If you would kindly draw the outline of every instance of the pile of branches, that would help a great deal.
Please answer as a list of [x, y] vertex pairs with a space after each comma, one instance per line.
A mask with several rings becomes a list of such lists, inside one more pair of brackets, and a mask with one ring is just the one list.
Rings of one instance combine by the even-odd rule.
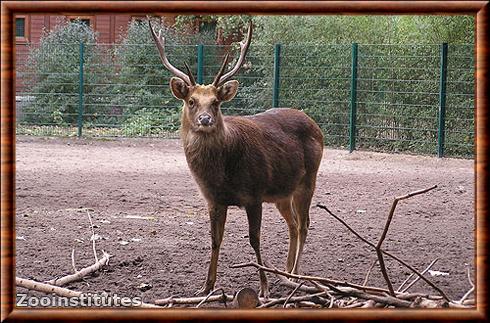
[[[474, 293], [475, 286], [471, 279], [469, 265], [467, 269], [467, 275], [471, 287], [460, 300], [451, 300], [443, 290], [428, 278], [424, 276], [439, 259], [434, 260], [421, 272], [399, 257], [383, 249], [382, 245], [388, 232], [397, 206], [400, 201], [431, 191], [437, 187], [436, 185], [429, 188], [412, 192], [394, 199], [381, 236], [376, 244], [364, 238], [343, 220], [324, 205], [317, 204], [318, 208], [322, 209], [337, 220], [359, 239], [373, 249], [376, 253], [376, 259], [367, 271], [366, 276], [362, 285], [323, 277], [292, 274], [267, 265], [260, 265], [254, 262], [233, 265], [232, 268], [254, 267], [262, 271], [272, 273], [278, 276], [280, 284], [293, 290], [288, 295], [278, 298], [259, 299], [256, 294], [252, 297], [248, 296], [249, 301], [242, 301], [245, 307], [271, 308], [275, 307], [348, 308], [443, 308], [473, 308], [476, 300], [468, 298]], [[155, 300], [156, 304], [170, 307], [177, 304], [196, 304], [200, 306], [206, 302], [222, 302], [226, 307], [229, 301], [240, 299], [239, 294], [231, 295], [224, 293], [221, 289], [217, 289], [205, 297], [179, 298], [170, 298]], [[393, 259], [411, 271], [412, 273], [399, 287], [395, 289], [386, 269], [385, 256]], [[367, 285], [370, 274], [377, 262], [386, 283], [385, 288], [371, 286]], [[412, 293], [408, 290], [421, 279], [437, 293], [434, 295], [423, 293]], [[301, 291], [304, 295], [297, 295]]]
[[[323, 277], [294, 274], [279, 270], [266, 264], [262, 265], [252, 262], [232, 265], [232, 268], [254, 267], [259, 270], [277, 275], [280, 284], [292, 290], [289, 294], [278, 298], [259, 298], [256, 292], [250, 288], [244, 288], [233, 294], [228, 294], [221, 288], [212, 291], [204, 297], [171, 297], [155, 300], [153, 304], [144, 302], [140, 307], [155, 308], [167, 308], [181, 305], [190, 306], [198, 308], [207, 303], [220, 302], [226, 307], [250, 308], [295, 307], [322, 308], [468, 308], [475, 308], [475, 300], [468, 298], [475, 292], [475, 286], [471, 278], [469, 265], [467, 269], [467, 275], [471, 287], [460, 300], [451, 300], [442, 289], [424, 275], [431, 269], [438, 259], [434, 260], [421, 272], [397, 256], [383, 249], [382, 245], [388, 232], [397, 206], [400, 201], [431, 191], [438, 186], [433, 186], [426, 189], [412, 192], [394, 199], [381, 236], [376, 244], [364, 238], [343, 220], [321, 203], [316, 206], [325, 211], [337, 220], [359, 239], [373, 249], [376, 254], [376, 259], [367, 271], [363, 284], [359, 284]], [[60, 287], [67, 284], [81, 279], [88, 274], [98, 270], [107, 264], [112, 256], [103, 251], [103, 256], [99, 259], [96, 252], [93, 225], [89, 212], [87, 212], [92, 232], [92, 246], [95, 262], [92, 266], [79, 270], [75, 269], [74, 252], [72, 250], [72, 263], [74, 274], [42, 283], [19, 278], [15, 279], [17, 286], [46, 293], [62, 296], [79, 296], [83, 293]], [[395, 290], [386, 269], [385, 262], [385, 256], [393, 259], [413, 273]], [[377, 287], [367, 285], [372, 269], [378, 264], [387, 287]], [[437, 294], [419, 293], [412, 293], [408, 290], [421, 279], [434, 290]]]

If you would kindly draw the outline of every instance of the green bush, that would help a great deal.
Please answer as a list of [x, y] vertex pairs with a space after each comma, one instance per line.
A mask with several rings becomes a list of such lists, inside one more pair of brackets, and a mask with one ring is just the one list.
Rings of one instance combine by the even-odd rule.
[[[86, 25], [78, 21], [58, 25], [52, 32], [43, 34], [39, 46], [31, 45], [27, 62], [20, 74], [21, 77], [29, 79], [25, 83], [31, 86], [27, 89], [31, 98], [23, 109], [24, 118], [23, 122], [44, 125], [67, 125], [76, 123], [78, 115], [79, 97], [80, 55], [80, 43], [84, 44], [85, 48], [84, 55], [84, 69], [90, 70], [91, 65], [97, 64], [98, 49], [93, 45], [96, 41], [96, 34]], [[104, 70], [99, 74], [93, 74], [85, 73], [85, 82], [94, 86], [87, 85], [84, 89], [85, 96], [96, 98], [96, 93], [102, 89], [94, 84], [105, 83], [112, 73], [110, 66], [105, 65]], [[85, 113], [89, 114], [93, 112], [89, 99], [86, 103]]]

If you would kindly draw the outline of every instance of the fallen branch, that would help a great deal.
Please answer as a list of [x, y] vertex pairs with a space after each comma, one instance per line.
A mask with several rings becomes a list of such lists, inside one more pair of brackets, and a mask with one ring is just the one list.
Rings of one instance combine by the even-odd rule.
[[55, 294], [59, 296], [68, 297], [80, 297], [83, 293], [75, 291], [45, 283], [38, 282], [31, 280], [16, 277], [16, 286], [26, 288], [30, 290], [33, 290], [48, 294]]
[[405, 285], [414, 275], [414, 273], [411, 273], [400, 285], [396, 291], [399, 292], [401, 292], [402, 289]]
[[304, 282], [301, 282], [290, 294], [286, 299], [284, 302], [283, 307], [284, 308], [285, 308], [287, 304], [294, 295], [298, 290], [302, 285], [303, 287]]
[[196, 305], [196, 308], [198, 308], [203, 304], [214, 294], [219, 291], [223, 292], [222, 293], [222, 299], [225, 303], [226, 305], [226, 295], [223, 289], [221, 288], [219, 288], [212, 291], [200, 302]]
[[[441, 289], [428, 279], [422, 275], [414, 268], [410, 265], [396, 256], [384, 250], [381, 250], [382, 253], [392, 258], [406, 267], [412, 271], [434, 289], [449, 302], [451, 300], [447, 296]], [[376, 246], [368, 240], [364, 238], [353, 229], [343, 220], [332, 212], [325, 206], [320, 203], [316, 206], [324, 210], [336, 219], [341, 223], [358, 238], [376, 250]]]
[[327, 292], [321, 292], [314, 294], [301, 296], [291, 297], [285, 297], [271, 300], [268, 302], [264, 304], [259, 306], [258, 308], [267, 308], [283, 303], [287, 302], [285, 301], [296, 303], [294, 302], [311, 301], [316, 304], [321, 301], [321, 304], [325, 304], [329, 302], [325, 299], [321, 298], [321, 296], [325, 296]]
[[[407, 292], [420, 278], [421, 277], [416, 277], [415, 279], [402, 290], [402, 292]], [[425, 274], [438, 260], [438, 258], [435, 258], [421, 273], [422, 275], [426, 275]]]
[[[213, 295], [213, 296], [206, 297], [208, 296], [198, 297], [182, 297], [180, 298], [170, 297], [162, 299], [158, 299], [153, 302], [157, 305], [165, 305], [184, 304], [188, 305], [193, 304], [198, 304], [203, 301], [203, 299], [207, 298], [205, 302], [212, 302], [221, 301], [224, 299], [223, 295]], [[234, 298], [234, 296], [233, 295], [225, 294], [226, 299], [226, 302], [232, 302]]]
[[[92, 294], [87, 294], [80, 292], [71, 290], [66, 288], [55, 286], [48, 284], [26, 279], [22, 278], [16, 277], [16, 286], [40, 292], [47, 294], [54, 294], [58, 296], [65, 297], [77, 297], [81, 298], [83, 294], [83, 296], [87, 299], [96, 295]], [[142, 302], [139, 306], [134, 305], [133, 307], [150, 308], [162, 308], [156, 305]]]
[[57, 286], [63, 286], [72, 282], [77, 281], [81, 279], [85, 276], [98, 270], [102, 267], [107, 264], [109, 260], [112, 255], [109, 254], [103, 251], [103, 257], [99, 259], [96, 263], [88, 267], [84, 268], [77, 272], [73, 274], [60, 278], [50, 280], [45, 283]]
[[471, 288], [464, 295], [457, 303], [462, 304], [464, 304], [465, 300], [469, 297], [470, 294], [474, 292], [475, 288], [475, 286], [471, 279], [470, 271], [470, 267], [468, 265], [467, 268], [467, 274], [468, 280], [470, 284]]
[[365, 286], [366, 286], [371, 272], [374, 267], [378, 261], [378, 259], [375, 259], [375, 260], [369, 268], [367, 272], [364, 280], [362, 285]]
[[273, 268], [269, 268], [256, 263], [250, 262], [248, 263], [236, 264], [229, 267], [233, 268], [254, 267], [261, 270], [284, 276], [289, 278], [293, 278], [310, 281], [314, 281], [321, 282], [325, 284], [342, 286], [351, 287], [363, 290], [380, 293], [384, 293], [388, 292], [386, 289], [368, 286], [364, 286], [352, 283], [322, 277], [314, 276], [309, 276], [289, 273]]
[[382, 234], [375, 248], [377, 255], [381, 271], [384, 278], [386, 282], [391, 295], [394, 296], [395, 292], [392, 285], [387, 272], [383, 257], [383, 253], [381, 247], [385, 239], [395, 212], [398, 202], [402, 200], [407, 199], [414, 196], [425, 193], [437, 187], [437, 185], [431, 186], [433, 187], [412, 192], [403, 196], [397, 197], [394, 200], [390, 211]]

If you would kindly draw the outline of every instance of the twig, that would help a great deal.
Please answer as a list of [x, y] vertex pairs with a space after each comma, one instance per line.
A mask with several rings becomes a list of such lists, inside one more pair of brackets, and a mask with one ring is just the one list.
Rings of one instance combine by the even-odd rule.
[[324, 277], [312, 276], [301, 275], [290, 273], [285, 272], [274, 268], [274, 269], [263, 266], [252, 262], [247, 263], [242, 263], [229, 266], [232, 268], [254, 267], [260, 270], [277, 274], [282, 275], [289, 278], [295, 278], [303, 280], [321, 282], [325, 284], [333, 285], [337, 285], [351, 287], [356, 288], [362, 290], [366, 290], [374, 292], [383, 293], [389, 292], [386, 289], [368, 286], [362, 286], [357, 284], [325, 278]]
[[470, 290], [464, 294], [464, 295], [457, 303], [463, 304], [465, 300], [469, 297], [470, 294], [474, 292], [475, 288], [475, 286], [471, 279], [470, 271], [470, 267], [468, 265], [467, 268], [467, 274], [468, 280], [471, 286]]
[[[327, 294], [325, 292], [321, 292], [319, 293], [301, 296], [292, 297], [288, 300], [291, 302], [311, 301], [315, 300], [317, 301], [321, 300], [321, 296], [323, 296]], [[256, 308], [267, 308], [284, 302], [288, 298], [286, 297], [282, 297], [284, 298], [280, 298], [272, 300]], [[325, 299], [323, 303], [327, 303], [327, 299], [326, 301]]]
[[[420, 278], [421, 277], [416, 277], [415, 279], [402, 290], [402, 292], [407, 292]], [[421, 273], [423, 276], [438, 260], [438, 258], [434, 259]]]
[[73, 274], [60, 278], [50, 280], [45, 283], [57, 286], [62, 286], [75, 281], [79, 280], [85, 276], [98, 270], [102, 267], [107, 264], [109, 259], [113, 256], [103, 251], [103, 257], [94, 264], [88, 267], [82, 269]]
[[72, 266], [74, 273], [78, 272], [77, 268], [76, 270], [75, 261], [75, 248], [73, 248], [72, 251], [71, 256]]
[[375, 259], [371, 266], [369, 268], [367, 272], [364, 280], [362, 285], [365, 286], [366, 286], [371, 272], [374, 267], [378, 261], [378, 259]]
[[411, 273], [401, 284], [396, 291], [396, 292], [400, 292], [401, 290], [409, 280], [413, 277], [414, 273]]
[[196, 308], [198, 308], [203, 304], [214, 294], [218, 291], [222, 291], [223, 293], [223, 289], [222, 288], [218, 288], [218, 289], [213, 290], [201, 301], [196, 305]]
[[[281, 275], [278, 275], [280, 283], [280, 285], [288, 287], [292, 289], [294, 289], [298, 287], [299, 283], [293, 282]], [[303, 285], [298, 289], [301, 291], [309, 293], [316, 293], [324, 290], [323, 288], [317, 287], [312, 287]], [[315, 281], [309, 281], [314, 284], [318, 284]]]
[[286, 299], [284, 302], [283, 307], [284, 308], [285, 308], [287, 304], [293, 296], [304, 283], [304, 281], [299, 284], [298, 285], [290, 294]]
[[88, 209], [86, 209], [86, 212], [90, 223], [90, 227], [92, 232], [92, 238], [91, 236], [92, 244], [93, 253], [94, 255], [96, 264], [99, 261], [97, 255], [95, 244], [95, 233], [93, 224], [92, 219], [90, 213]]
[[393, 287], [388, 275], [384, 261], [383, 257], [383, 253], [381, 248], [383, 243], [385, 239], [395, 212], [398, 202], [402, 200], [407, 199], [414, 196], [425, 193], [437, 187], [437, 184], [429, 188], [417, 191], [412, 192], [403, 196], [397, 197], [394, 200], [390, 211], [382, 234], [376, 246], [376, 251], [381, 271], [384, 278], [386, 282], [391, 295], [394, 296], [395, 294]]
[[[417, 270], [407, 263], [396, 256], [384, 250], [381, 250], [382, 253], [392, 258], [406, 267], [412, 271], [433, 288], [442, 296], [448, 301], [451, 301], [444, 292], [432, 282], [428, 279], [420, 274]], [[376, 249], [375, 245], [366, 239], [364, 238], [353, 229], [343, 220], [332, 212], [325, 206], [320, 203], [316, 206], [324, 210], [340, 222], [350, 231], [357, 237], [364, 242], [373, 248]]]
[[[181, 304], [196, 304], [200, 303], [203, 299], [207, 297], [188, 297], [176, 298], [172, 296], [167, 298], [154, 300], [156, 301], [153, 302], [158, 305]], [[223, 295], [214, 295], [209, 297], [206, 301], [206, 302], [210, 302], [221, 301], [224, 299]], [[232, 302], [235, 296], [231, 295], [225, 294], [227, 303], [228, 302]]]

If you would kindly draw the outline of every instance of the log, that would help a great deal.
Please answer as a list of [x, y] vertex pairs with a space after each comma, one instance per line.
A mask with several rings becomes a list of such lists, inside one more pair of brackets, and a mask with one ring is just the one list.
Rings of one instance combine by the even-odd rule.
[[233, 307], [238, 308], [247, 309], [256, 308], [259, 303], [259, 299], [258, 295], [254, 289], [248, 287], [244, 287], [238, 291], [233, 301]]

